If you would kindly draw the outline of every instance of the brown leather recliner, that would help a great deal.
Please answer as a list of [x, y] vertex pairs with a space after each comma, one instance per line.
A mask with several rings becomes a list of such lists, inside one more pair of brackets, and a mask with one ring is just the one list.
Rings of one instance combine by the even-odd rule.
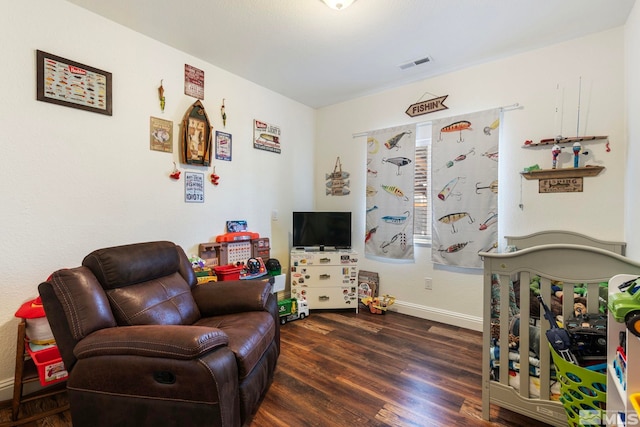
[[74, 427], [92, 426], [240, 426], [251, 418], [272, 381], [280, 349], [280, 336], [277, 303], [269, 282], [254, 280], [223, 281], [198, 285], [189, 260], [181, 248], [170, 242], [149, 242], [96, 250], [87, 256], [80, 267], [58, 270], [39, 287], [46, 314], [69, 375], [67, 385]]

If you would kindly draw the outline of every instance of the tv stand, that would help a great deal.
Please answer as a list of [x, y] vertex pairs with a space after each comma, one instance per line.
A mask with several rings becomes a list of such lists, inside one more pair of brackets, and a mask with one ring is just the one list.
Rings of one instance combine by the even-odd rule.
[[309, 309], [353, 309], [358, 310], [357, 279], [357, 253], [350, 249], [328, 249], [325, 246], [324, 250], [316, 249], [301, 249], [296, 248], [291, 251], [291, 298], [307, 299]]

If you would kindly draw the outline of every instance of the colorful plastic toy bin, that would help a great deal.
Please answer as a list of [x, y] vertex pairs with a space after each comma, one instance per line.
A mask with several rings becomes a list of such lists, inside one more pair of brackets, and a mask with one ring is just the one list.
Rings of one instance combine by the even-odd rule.
[[238, 280], [240, 279], [240, 273], [244, 267], [237, 267], [233, 265], [227, 265], [225, 266], [214, 267], [214, 270], [219, 281]]
[[39, 351], [32, 351], [27, 344], [27, 350], [35, 365], [39, 376], [39, 380], [42, 386], [47, 386], [64, 380], [68, 377], [68, 373], [64, 366], [62, 359], [57, 346], [53, 346]]
[[572, 427], [587, 425], [595, 425], [588, 419], [591, 415], [595, 420], [599, 420], [603, 412], [606, 408], [606, 374], [575, 365], [563, 359], [551, 346], [549, 346], [556, 369], [556, 375], [560, 383], [560, 387], [561, 395], [560, 399], [567, 414], [568, 425]]

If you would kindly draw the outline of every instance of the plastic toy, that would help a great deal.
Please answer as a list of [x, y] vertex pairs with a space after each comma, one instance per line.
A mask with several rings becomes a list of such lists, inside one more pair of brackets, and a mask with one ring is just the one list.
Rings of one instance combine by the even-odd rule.
[[379, 297], [366, 297], [361, 299], [361, 301], [364, 305], [369, 307], [370, 312], [373, 314], [382, 314], [395, 302], [395, 298], [388, 295], [384, 295]]
[[283, 325], [289, 321], [294, 320], [303, 319], [309, 315], [309, 310], [307, 301], [294, 298], [285, 299], [278, 302], [279, 313], [280, 323]]
[[608, 305], [609, 311], [617, 322], [624, 322], [631, 333], [640, 337], [640, 291], [640, 276], [639, 278], [628, 281], [620, 285], [619, 288], [622, 292], [609, 295]]

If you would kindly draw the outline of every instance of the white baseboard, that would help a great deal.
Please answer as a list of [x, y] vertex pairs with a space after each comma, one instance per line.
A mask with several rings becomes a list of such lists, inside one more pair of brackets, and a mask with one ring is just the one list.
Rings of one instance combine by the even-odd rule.
[[481, 317], [472, 316], [456, 312], [415, 304], [408, 302], [396, 300], [390, 308], [391, 311], [395, 311], [399, 313], [447, 324], [477, 331], [481, 332], [483, 323]]
[[9, 378], [11, 379], [7, 379], [0, 381], [0, 401], [3, 401], [12, 400], [13, 396], [13, 390], [14, 378]]
[[[14, 378], [10, 378], [0, 381], [0, 402], [7, 401], [11, 401], [13, 398], [13, 394]], [[40, 385], [41, 384], [37, 381], [28, 383], [23, 385], [23, 395], [33, 393], [40, 390], [45, 388]]]

